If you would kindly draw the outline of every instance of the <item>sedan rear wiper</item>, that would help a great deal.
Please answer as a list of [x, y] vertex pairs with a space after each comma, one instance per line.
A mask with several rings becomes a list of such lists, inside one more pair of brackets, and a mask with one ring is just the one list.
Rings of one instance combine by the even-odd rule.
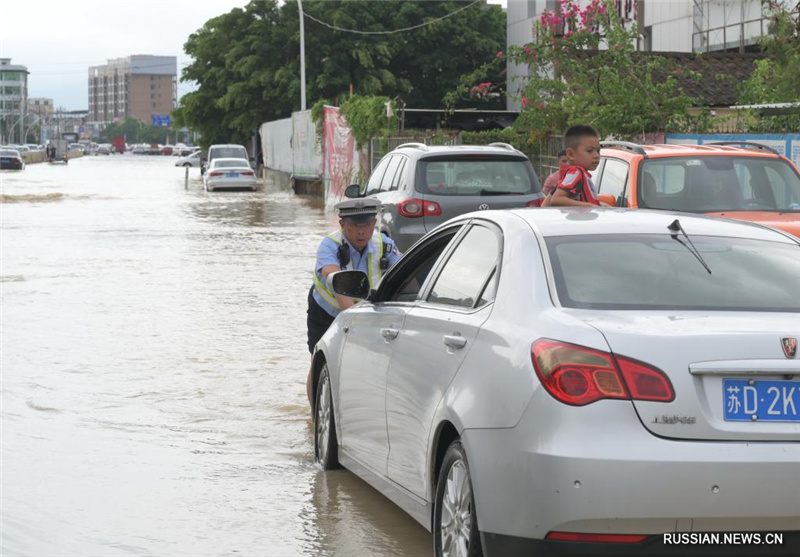
[[486, 189], [482, 189], [480, 192], [480, 196], [491, 195], [521, 195], [524, 193], [522, 192], [502, 191]]
[[[669, 230], [673, 231], [672, 237], [687, 248], [703, 266], [707, 270], [708, 274], [713, 274], [710, 268], [704, 260], [699, 252], [681, 225], [678, 219], [675, 219], [668, 227]], [[686, 239], [689, 243], [689, 245], [686, 244], [678, 238], [678, 231], [683, 234]]]

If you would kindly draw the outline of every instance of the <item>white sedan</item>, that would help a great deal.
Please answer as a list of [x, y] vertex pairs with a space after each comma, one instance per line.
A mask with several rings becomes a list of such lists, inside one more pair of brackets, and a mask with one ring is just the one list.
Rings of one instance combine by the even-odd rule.
[[186, 156], [179, 158], [175, 163], [175, 167], [201, 167], [201, 158], [203, 154], [202, 150], [198, 150]]
[[678, 213], [611, 209], [572, 208], [476, 212], [448, 221], [414, 245], [371, 292], [364, 272], [346, 270], [329, 276], [329, 285], [336, 293], [364, 300], [338, 316], [316, 347], [312, 362], [316, 459], [324, 470], [341, 464], [378, 489], [433, 533], [435, 556], [586, 555], [598, 550], [605, 555], [696, 554], [686, 543], [716, 539], [725, 555], [800, 555], [800, 317], [800, 242], [787, 234], [755, 225]]
[[206, 191], [213, 191], [219, 189], [249, 189], [256, 192], [257, 186], [257, 182], [254, 171], [250, 166], [247, 160], [235, 158], [219, 158], [212, 161], [203, 177]]

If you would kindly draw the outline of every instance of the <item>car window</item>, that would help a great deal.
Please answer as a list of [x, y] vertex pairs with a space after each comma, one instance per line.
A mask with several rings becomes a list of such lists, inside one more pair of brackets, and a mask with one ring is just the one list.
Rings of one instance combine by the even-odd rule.
[[433, 238], [404, 256], [381, 284], [378, 299], [393, 302], [413, 302], [417, 300], [431, 271], [452, 240], [462, 228], [461, 226], [453, 226], [443, 231]]
[[249, 165], [246, 161], [242, 159], [240, 160], [215, 160], [212, 164], [213, 168], [243, 168]]
[[609, 159], [606, 162], [601, 179], [598, 185], [600, 194], [613, 195], [615, 199], [622, 195], [626, 185], [629, 167], [627, 163], [614, 159]]
[[417, 166], [415, 181], [415, 191], [428, 195], [455, 196], [499, 195], [525, 195], [541, 192], [541, 187], [538, 178], [528, 159], [506, 155], [480, 155], [443, 155], [422, 159]]
[[391, 185], [395, 177], [398, 168], [402, 160], [402, 156], [396, 155], [391, 157], [388, 167], [380, 184], [379, 191], [384, 192], [389, 191]]
[[386, 157], [381, 160], [374, 170], [370, 177], [365, 191], [365, 195], [370, 195], [379, 191], [381, 181], [392, 157]]
[[493, 231], [483, 226], [476, 225], [469, 230], [443, 267], [427, 298], [428, 302], [464, 308], [471, 308], [487, 302], [480, 297], [493, 274], [497, 261], [499, 250], [497, 237]]
[[389, 191], [395, 191], [400, 189], [401, 184], [405, 183], [405, 171], [407, 163], [407, 157], [399, 157], [401, 161], [394, 178], [389, 186]]
[[[800, 272], [800, 248], [797, 244], [748, 239], [692, 235], [692, 244], [698, 250], [694, 253], [680, 236], [645, 234], [609, 234], [551, 237], [546, 240], [560, 302], [564, 307], [613, 310], [667, 310], [800, 312], [800, 299], [797, 295]], [[696, 255], [701, 257], [712, 271], [708, 273]]]

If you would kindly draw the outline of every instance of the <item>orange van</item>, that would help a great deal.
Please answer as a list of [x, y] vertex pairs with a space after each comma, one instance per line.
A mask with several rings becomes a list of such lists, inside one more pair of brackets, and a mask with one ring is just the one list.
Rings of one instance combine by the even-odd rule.
[[770, 147], [758, 143], [734, 141], [710, 143], [702, 145], [676, 145], [672, 144], [644, 145], [619, 141], [603, 141], [601, 145], [601, 163], [592, 175], [601, 201], [613, 206], [668, 210], [705, 214], [756, 223], [776, 228], [800, 237], [800, 173], [792, 162]]

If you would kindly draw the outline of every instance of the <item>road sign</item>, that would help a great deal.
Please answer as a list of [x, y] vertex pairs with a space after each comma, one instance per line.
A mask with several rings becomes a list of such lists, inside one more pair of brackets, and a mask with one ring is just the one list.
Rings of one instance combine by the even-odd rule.
[[169, 115], [152, 114], [151, 119], [152, 125], [156, 126], [169, 127], [171, 124], [171, 119]]

